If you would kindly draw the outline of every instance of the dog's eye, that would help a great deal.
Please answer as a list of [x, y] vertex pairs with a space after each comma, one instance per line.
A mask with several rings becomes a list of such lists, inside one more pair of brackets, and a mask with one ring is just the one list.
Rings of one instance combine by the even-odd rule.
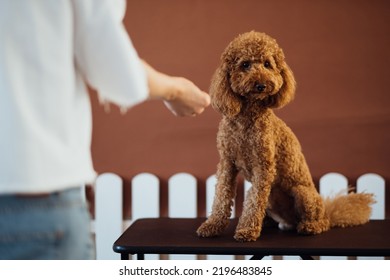
[[271, 64], [268, 60], [264, 62], [264, 67], [269, 69], [272, 68]]
[[251, 63], [248, 61], [244, 61], [241, 65], [242, 69], [247, 70], [249, 70], [251, 67]]

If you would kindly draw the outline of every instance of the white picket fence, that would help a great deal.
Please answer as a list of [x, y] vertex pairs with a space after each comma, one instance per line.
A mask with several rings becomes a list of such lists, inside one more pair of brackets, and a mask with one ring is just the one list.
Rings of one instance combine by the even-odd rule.
[[[122, 206], [123, 196], [122, 188], [123, 184], [122, 180], [118, 175], [111, 173], [105, 173], [98, 176], [94, 187], [95, 195], [95, 219], [92, 224], [92, 229], [96, 237], [96, 259], [119, 259], [120, 255], [114, 252], [112, 248], [113, 243], [132, 222], [140, 218], [150, 218], [159, 217], [160, 201], [160, 181], [155, 175], [148, 173], [140, 173], [132, 179], [131, 208], [132, 220], [123, 220]], [[371, 173], [362, 175], [355, 183], [348, 182], [346, 177], [338, 173], [329, 173], [320, 178], [319, 184], [320, 193], [324, 196], [334, 195], [340, 192], [347, 192], [349, 185], [355, 185], [357, 192], [373, 193], [377, 202], [373, 207], [371, 219], [385, 219], [385, 181], [381, 176]], [[168, 216], [174, 218], [192, 218], [197, 216], [197, 179], [189, 173], [179, 173], [172, 176], [168, 182]], [[206, 213], [210, 213], [213, 200], [216, 179], [213, 174], [206, 180]], [[196, 255], [168, 255], [169, 259], [197, 259]], [[236, 259], [236, 256], [210, 256], [206, 259]], [[146, 259], [159, 259], [160, 255], [145, 255]], [[324, 259], [345, 259], [348, 257], [320, 257]], [[243, 191], [247, 191], [250, 187], [250, 183], [245, 182]], [[293, 256], [284, 256], [283, 259], [295, 259], [300, 258]], [[245, 260], [252, 256], [244, 256]]]

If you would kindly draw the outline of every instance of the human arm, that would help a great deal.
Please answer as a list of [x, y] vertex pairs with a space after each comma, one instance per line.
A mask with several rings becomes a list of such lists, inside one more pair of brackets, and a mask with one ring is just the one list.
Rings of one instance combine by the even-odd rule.
[[195, 116], [202, 113], [206, 107], [210, 105], [210, 98], [208, 94], [199, 89], [196, 85], [186, 78], [170, 76], [156, 70], [147, 63], [143, 61], [147, 77], [149, 92], [149, 99], [158, 99], [163, 100], [168, 109], [176, 116]]
[[140, 59], [122, 23], [125, 9], [124, 2], [119, 2], [105, 1], [73, 1], [75, 16], [75, 55], [77, 68], [82, 73], [88, 84], [98, 92], [101, 101], [113, 103], [125, 109], [149, 99], [158, 99], [163, 100], [167, 106], [176, 116], [192, 116], [201, 113], [210, 102], [209, 97], [190, 81], [184, 78], [169, 76], [158, 71]]

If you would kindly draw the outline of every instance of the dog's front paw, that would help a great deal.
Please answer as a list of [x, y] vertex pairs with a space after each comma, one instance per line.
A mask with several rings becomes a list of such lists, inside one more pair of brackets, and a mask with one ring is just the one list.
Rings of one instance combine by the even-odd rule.
[[229, 220], [222, 220], [208, 219], [198, 228], [196, 232], [199, 237], [211, 237], [220, 235], [226, 228], [228, 226]]
[[236, 230], [234, 237], [235, 240], [239, 242], [245, 242], [256, 241], [257, 239], [260, 235], [260, 231], [252, 228], [242, 228], [244, 229], [240, 229]]

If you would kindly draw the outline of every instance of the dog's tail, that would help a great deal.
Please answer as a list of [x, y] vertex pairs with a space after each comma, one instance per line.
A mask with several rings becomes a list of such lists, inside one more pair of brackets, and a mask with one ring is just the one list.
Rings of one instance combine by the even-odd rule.
[[334, 197], [330, 198], [325, 198], [324, 201], [326, 214], [329, 219], [331, 227], [346, 227], [360, 225], [368, 222], [372, 211], [371, 205], [376, 202], [374, 199], [372, 194], [364, 193], [350, 193], [346, 195], [339, 194]]

